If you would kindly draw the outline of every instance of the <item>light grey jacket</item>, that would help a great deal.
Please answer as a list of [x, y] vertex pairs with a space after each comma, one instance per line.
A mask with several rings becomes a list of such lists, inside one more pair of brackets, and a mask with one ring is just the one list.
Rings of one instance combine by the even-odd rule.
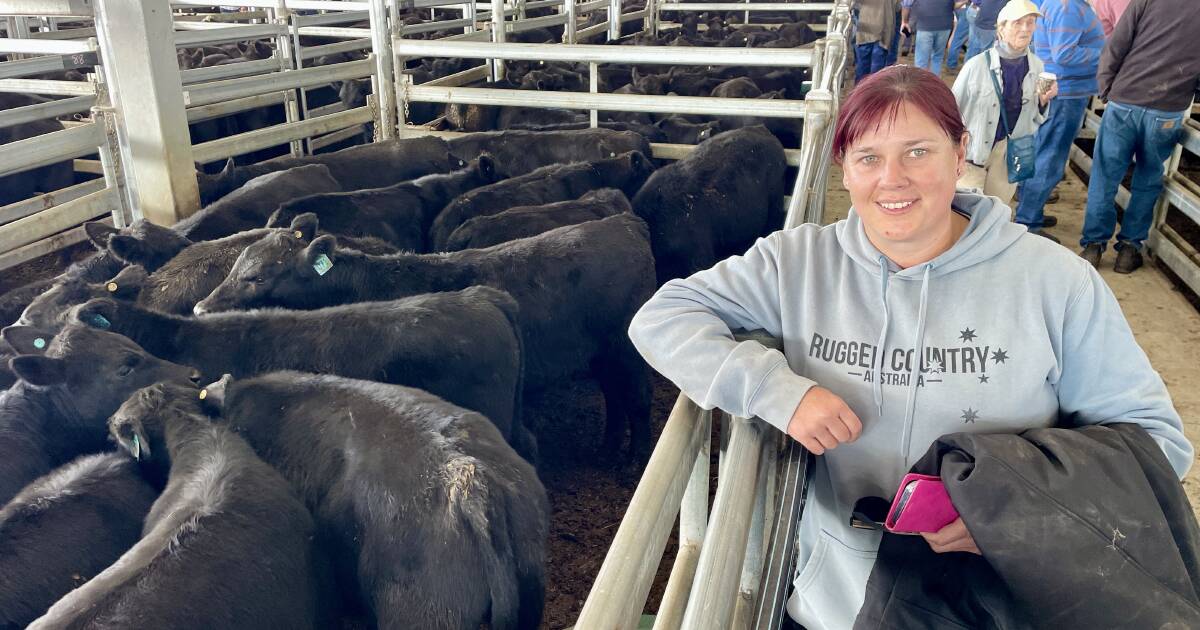
[[[1000, 102], [989, 74], [994, 74], [1003, 91], [1004, 87], [999, 56], [993, 48], [968, 60], [952, 86], [964, 123], [970, 135], [966, 156], [967, 160], [979, 166], [984, 166], [993, 148], [993, 143], [1000, 120]], [[1047, 117], [1040, 110], [1036, 93], [1036, 79], [1043, 70], [1045, 64], [1034, 54], [1028, 51], [1029, 69], [1022, 83], [1022, 96], [1023, 106], [1019, 117], [1010, 132], [1011, 137], [1021, 137], [1034, 134]]]
[[[868, 496], [892, 497], [902, 477], [940, 435], [958, 432], [1016, 433], [1027, 428], [1132, 422], [1145, 427], [1181, 479], [1193, 461], [1193, 450], [1163, 383], [1136, 342], [1114, 296], [1096, 270], [1069, 250], [1030, 233], [1011, 221], [1011, 210], [993, 197], [959, 193], [952, 205], [971, 221], [955, 245], [931, 261], [901, 270], [871, 243], [854, 208], [845, 220], [825, 227], [809, 224], [761, 238], [745, 255], [732, 257], [692, 276], [666, 282], [633, 319], [628, 333], [645, 360], [705, 409], [718, 407], [736, 416], [757, 416], [783, 431], [805, 393], [817, 383], [841, 397], [863, 422], [860, 439], [817, 456], [798, 536], [798, 572], [787, 609], [808, 630], [850, 630], [864, 598], [882, 534], [848, 525], [855, 500]], [[731, 329], [763, 329], [783, 342], [783, 352], [732, 339]]]

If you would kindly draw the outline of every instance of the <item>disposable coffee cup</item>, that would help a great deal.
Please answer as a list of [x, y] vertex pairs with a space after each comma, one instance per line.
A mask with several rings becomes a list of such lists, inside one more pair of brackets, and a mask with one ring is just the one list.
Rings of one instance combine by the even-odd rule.
[[1050, 88], [1053, 83], [1057, 80], [1057, 76], [1053, 73], [1047, 72], [1041, 72], [1038, 77], [1036, 86], [1038, 94], [1045, 94]]

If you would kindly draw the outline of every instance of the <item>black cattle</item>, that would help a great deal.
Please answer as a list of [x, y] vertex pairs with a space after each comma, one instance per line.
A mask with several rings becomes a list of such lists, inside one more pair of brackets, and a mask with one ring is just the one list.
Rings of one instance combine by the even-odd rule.
[[548, 506], [545, 492], [532, 467], [516, 455], [486, 418], [417, 389], [337, 377], [283, 372], [230, 382], [227, 378], [207, 389], [206, 402], [219, 407], [222, 418], [293, 484], [316, 518], [323, 537], [333, 547], [342, 584], [355, 585], [362, 605], [373, 614], [372, 627], [383, 629], [436, 628], [534, 629], [539, 625], [544, 597], [544, 546], [547, 533]]
[[[10, 366], [20, 380], [8, 390], [0, 393], [0, 504], [5, 503], [30, 482], [80, 455], [107, 450], [103, 419], [112, 414], [130, 393], [141, 387], [163, 380], [186, 380], [199, 377], [194, 370], [153, 357], [124, 337], [84, 327], [70, 327], [52, 339], [28, 327], [9, 327], [3, 330], [3, 339], [20, 352], [45, 354], [23, 354], [10, 359]], [[70, 361], [61, 358], [68, 353], [73, 357]]]
[[688, 156], [655, 172], [632, 200], [634, 212], [646, 220], [650, 229], [659, 282], [689, 275], [731, 255], [741, 254], [759, 237], [781, 228], [786, 213], [782, 201], [784, 188], [785, 154], [778, 140], [761, 126], [721, 133], [702, 143]]
[[84, 224], [85, 231], [93, 245], [101, 252], [108, 252], [124, 263], [140, 265], [151, 272], [158, 269], [194, 242], [172, 228], [156, 225], [145, 219], [141, 219], [124, 228], [117, 228], [102, 222], [89, 222]]
[[[73, 163], [69, 160], [17, 173], [0, 177], [0, 207], [40, 194], [53, 192], [70, 186], [75, 183]], [[0, 128], [0, 146], [10, 143], [37, 137], [46, 134], [64, 130], [63, 124], [56, 120], [37, 120], [19, 125]], [[0, 110], [34, 105], [43, 102], [26, 95], [11, 93], [0, 94]]]
[[686, 144], [697, 144], [709, 138], [720, 131], [720, 122], [714, 121], [699, 123], [692, 123], [678, 116], [669, 116], [658, 121], [656, 125], [666, 136], [668, 142]]
[[69, 277], [79, 277], [91, 282], [97, 282], [111, 277], [124, 267], [125, 263], [117, 259], [106, 251], [102, 251], [73, 264], [62, 274], [56, 277], [39, 280], [16, 288], [0, 296], [0, 325], [6, 325], [16, 322], [21, 314], [34, 299], [59, 281]]
[[[79, 321], [123, 334], [157, 356], [198, 369], [210, 379], [228, 373], [241, 377], [282, 369], [326, 373], [419, 387], [488, 416], [525, 456], [534, 457], [532, 437], [518, 419], [523, 362], [516, 304], [509, 295], [488, 287], [471, 287], [460, 291], [409, 297], [393, 301], [341, 306], [310, 312], [274, 309], [188, 318], [154, 312], [128, 303], [103, 298], [87, 302], [75, 314]], [[302, 252], [306, 242], [287, 234], [275, 234], [264, 240], [289, 244]]]
[[313, 164], [265, 174], [249, 181], [233, 192], [195, 214], [181, 220], [172, 227], [176, 232], [192, 241], [212, 240], [263, 226], [272, 212], [280, 205], [293, 199], [319, 193], [336, 192], [344, 190], [326, 165]]
[[306, 247], [272, 236], [246, 249], [227, 280], [196, 309], [214, 311], [270, 304], [298, 308], [315, 308], [347, 302], [391, 299], [433, 291], [454, 291], [477, 283], [509, 291], [520, 306], [520, 319], [526, 350], [526, 382], [535, 390], [562, 379], [566, 375], [590, 369], [602, 388], [606, 402], [606, 444], [612, 453], [619, 445], [627, 423], [632, 425], [635, 450], [648, 449], [649, 382], [647, 369], [624, 334], [634, 313], [653, 292], [653, 264], [644, 223], [633, 214], [622, 214], [487, 248], [440, 254], [403, 254], [375, 257], [337, 248], [334, 236], [319, 237]]
[[[601, 120], [597, 122], [598, 128], [612, 130], [633, 132], [641, 136], [650, 142], [667, 142], [671, 140], [664, 131], [654, 125], [642, 123], [607, 120]], [[586, 116], [570, 122], [548, 124], [530, 123], [520, 123], [509, 125], [506, 129], [519, 130], [528, 130], [542, 132], [547, 132], [589, 129], [590, 124]]]
[[383, 188], [307, 196], [284, 204], [269, 218], [268, 225], [279, 227], [289, 226], [299, 217], [307, 213], [315, 214], [324, 230], [341, 235], [380, 237], [402, 249], [417, 252], [428, 251], [427, 236], [435, 216], [454, 198], [475, 188], [496, 182], [499, 177], [494, 161], [488, 155], [481, 155], [462, 169], [448, 174], [435, 174]]
[[472, 190], [454, 199], [436, 216], [430, 231], [429, 240], [434, 251], [444, 250], [451, 233], [470, 218], [494, 214], [518, 206], [538, 205], [576, 199], [588, 191], [606, 187], [617, 188], [631, 198], [655, 169], [649, 159], [639, 152], [630, 152], [611, 158], [594, 161], [544, 167], [524, 175]]
[[620, 190], [608, 188], [587, 193], [578, 199], [537, 206], [515, 207], [493, 215], [472, 218], [456, 228], [449, 238], [446, 249], [450, 251], [482, 248], [543, 233], [556, 228], [632, 211], [628, 199]]
[[279, 473], [258, 458], [249, 445], [226, 426], [213, 424], [203, 413], [196, 388], [160, 384], [137, 391], [109, 420], [109, 432], [153, 476], [167, 477], [165, 488], [148, 512], [141, 540], [104, 571], [56, 603], [29, 628], [313, 628], [325, 626], [319, 619], [321, 585], [314, 547], [314, 520]]
[[214, 176], [198, 174], [202, 203], [208, 204], [240, 187], [251, 179], [265, 174], [311, 164], [322, 164], [328, 167], [333, 177], [344, 190], [351, 190], [382, 187], [434, 173], [443, 173], [462, 166], [463, 161], [451, 155], [447, 143], [440, 138], [426, 136], [414, 138], [399, 139], [350, 147], [339, 151], [298, 158], [282, 157], [251, 165], [235, 167], [230, 162], [224, 171]]
[[457, 156], [471, 158], [486, 152], [494, 157], [504, 177], [513, 177], [529, 173], [538, 168], [549, 165], [601, 160], [636, 150], [646, 156], [652, 155], [648, 140], [636, 133], [602, 129], [583, 129], [551, 132], [522, 131], [481, 132], [456, 137], [447, 141], [450, 151]]
[[[109, 279], [99, 282], [87, 282], [75, 275], [61, 280], [31, 302], [17, 322], [55, 332], [65, 325], [69, 309], [92, 298], [109, 296], [136, 303], [159, 312], [185, 315], [191, 314], [194, 305], [212, 292], [229, 272], [240, 253], [249, 245], [278, 230], [259, 228], [218, 239], [191, 243], [150, 274], [140, 264], [131, 264]], [[132, 261], [141, 259], [160, 260], [164, 243], [172, 243], [168, 238], [157, 238], [161, 233], [174, 233], [171, 229], [147, 224], [139, 230], [144, 241], [122, 233], [113, 234], [108, 240], [110, 249], [120, 256]], [[366, 253], [383, 254], [396, 253], [396, 248], [378, 239], [367, 237], [358, 238], [346, 237], [346, 246]], [[313, 237], [316, 226], [314, 221], [311, 225], [293, 226], [290, 231], [302, 230], [308, 240]]]
[[24, 628], [64, 595], [107, 568], [140, 539], [144, 519], [157, 495], [155, 489], [142, 478], [133, 461], [117, 452], [82, 457], [34, 481], [0, 509], [0, 628]]

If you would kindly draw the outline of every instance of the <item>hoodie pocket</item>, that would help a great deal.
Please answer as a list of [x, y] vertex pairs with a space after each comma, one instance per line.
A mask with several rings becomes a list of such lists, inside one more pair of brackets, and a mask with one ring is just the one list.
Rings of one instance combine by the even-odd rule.
[[808, 560], [794, 582], [795, 589], [787, 607], [794, 618], [810, 630], [833, 630], [851, 627], [864, 601], [866, 584], [877, 557], [877, 550], [866, 551], [852, 548], [829, 532], [823, 529]]

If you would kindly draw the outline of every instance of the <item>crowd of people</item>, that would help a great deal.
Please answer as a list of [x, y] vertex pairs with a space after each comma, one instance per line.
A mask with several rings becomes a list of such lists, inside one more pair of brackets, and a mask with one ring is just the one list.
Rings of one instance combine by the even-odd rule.
[[[1045, 205], [1056, 200], [1055, 186], [1062, 180], [1072, 144], [1082, 125], [1093, 95], [1107, 103], [1093, 153], [1080, 255], [1097, 267], [1116, 232], [1114, 271], [1129, 274], [1143, 265], [1141, 249], [1149, 234], [1155, 203], [1163, 189], [1163, 163], [1183, 136], [1200, 75], [1200, 50], [1186, 41], [1189, 24], [1200, 23], [1200, 4], [1190, 0], [856, 0], [856, 83], [896, 62], [903, 45], [914, 42], [913, 65], [940, 76], [943, 66], [958, 73], [952, 86], [969, 137], [966, 166], [958, 185], [996, 197], [1014, 210], [1014, 219], [1031, 232], [1058, 242], [1046, 229], [1058, 224], [1055, 216], [1045, 214]], [[1131, 197], [1117, 227], [1116, 191], [1132, 162]]]

